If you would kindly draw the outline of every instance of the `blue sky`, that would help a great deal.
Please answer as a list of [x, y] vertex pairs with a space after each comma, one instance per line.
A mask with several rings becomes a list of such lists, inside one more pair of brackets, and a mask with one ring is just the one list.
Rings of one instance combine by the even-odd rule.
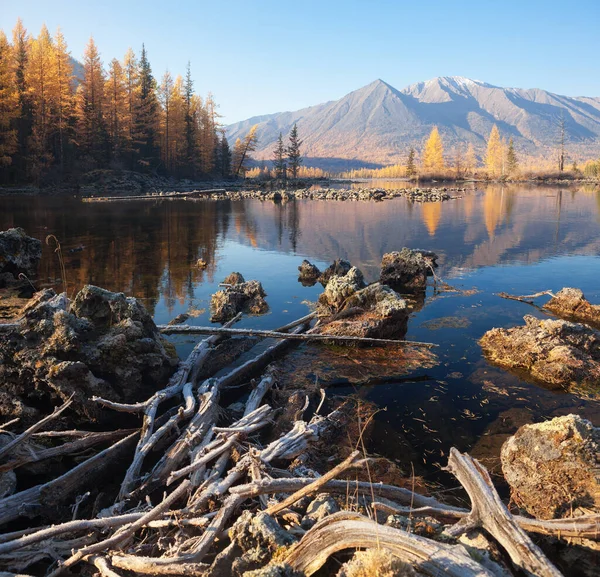
[[89, 36], [93, 34], [106, 64], [114, 57], [121, 59], [129, 45], [137, 52], [145, 42], [155, 76], [159, 79], [167, 67], [173, 74], [184, 74], [187, 61], [191, 61], [196, 90], [202, 94], [212, 91], [226, 123], [265, 113], [296, 109], [335, 99], [380, 77], [397, 88], [438, 76], [461, 75], [503, 86], [542, 88], [565, 95], [600, 96], [600, 0], [582, 0], [570, 3], [532, 0], [476, 1], [308, 0], [286, 1], [259, 0], [125, 1], [0, 0], [0, 26], [9, 33], [19, 15], [30, 32], [36, 35], [44, 21], [53, 32], [60, 24], [74, 57], [80, 59]]

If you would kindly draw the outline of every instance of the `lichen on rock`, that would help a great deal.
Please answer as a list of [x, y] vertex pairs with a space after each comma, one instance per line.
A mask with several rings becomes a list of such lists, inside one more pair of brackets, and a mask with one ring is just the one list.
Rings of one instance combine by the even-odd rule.
[[269, 309], [268, 305], [265, 298], [267, 296], [260, 282], [256, 280], [245, 281], [240, 273], [232, 273], [225, 279], [233, 282], [224, 283], [230, 286], [226, 286], [223, 290], [218, 291], [212, 295], [210, 307], [211, 311], [210, 321], [223, 323], [232, 319], [240, 312], [257, 315], [266, 313]]
[[506, 480], [511, 487], [512, 499], [519, 506], [537, 518], [548, 519], [571, 516], [578, 507], [600, 511], [600, 428], [595, 427], [588, 421], [576, 415], [570, 414], [541, 423], [524, 425], [504, 443], [501, 452], [502, 469]]
[[401, 292], [416, 292], [425, 291], [427, 281], [427, 277], [433, 275], [433, 270], [437, 265], [437, 256], [434, 252], [417, 249], [410, 249], [405, 247], [398, 251], [384, 254], [382, 258], [380, 277], [380, 282], [389, 286]]
[[550, 301], [544, 305], [544, 308], [562, 318], [584, 322], [589, 322], [595, 325], [600, 325], [600, 305], [593, 305], [589, 303], [580, 289], [575, 288], [565, 287], [552, 297]]

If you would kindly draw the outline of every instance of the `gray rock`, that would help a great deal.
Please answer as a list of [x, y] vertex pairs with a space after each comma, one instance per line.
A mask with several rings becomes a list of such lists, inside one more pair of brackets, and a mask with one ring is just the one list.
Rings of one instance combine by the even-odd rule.
[[384, 254], [381, 265], [380, 282], [389, 286], [401, 292], [422, 292], [426, 290], [427, 277], [432, 275], [432, 270], [436, 265], [437, 255], [433, 252], [416, 249], [403, 248], [401, 251], [388, 253]]
[[5, 286], [10, 279], [10, 274], [16, 280], [20, 273], [24, 274], [29, 277], [35, 276], [42, 253], [42, 248], [41, 241], [27, 236], [25, 232], [22, 228], [12, 228], [8, 230], [0, 233], [0, 286]]
[[212, 295], [210, 307], [211, 311], [210, 321], [223, 323], [232, 319], [240, 312], [257, 315], [266, 313], [269, 308], [265, 300], [266, 294], [260, 282], [256, 280], [252, 280], [235, 284], [228, 286]]
[[305, 259], [298, 268], [300, 275], [299, 273], [298, 281], [304, 286], [313, 286], [318, 280], [321, 274], [320, 270], [314, 265]]

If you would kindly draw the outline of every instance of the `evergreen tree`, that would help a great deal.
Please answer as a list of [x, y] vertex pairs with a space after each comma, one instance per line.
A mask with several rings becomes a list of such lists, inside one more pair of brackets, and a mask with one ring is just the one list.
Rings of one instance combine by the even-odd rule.
[[276, 179], [283, 179], [286, 168], [285, 155], [286, 151], [284, 146], [282, 133], [280, 132], [277, 142], [276, 146], [273, 152], [273, 166]]
[[129, 107], [128, 96], [128, 85], [126, 73], [121, 64], [117, 59], [113, 59], [109, 65], [108, 78], [105, 85], [107, 126], [108, 128], [111, 157], [113, 160], [118, 162], [124, 159], [128, 144], [128, 136], [130, 127], [128, 125], [128, 111]]
[[221, 172], [221, 176], [226, 178], [231, 176], [232, 157], [230, 147], [224, 131], [223, 131], [221, 136], [220, 143], [220, 154]]
[[502, 175], [503, 163], [503, 147], [499, 131], [496, 124], [494, 124], [489, 137], [487, 146], [487, 150], [485, 158], [485, 163], [488, 173], [492, 177], [498, 177]]
[[17, 132], [14, 124], [18, 117], [18, 94], [12, 66], [12, 49], [4, 32], [0, 29], [0, 182], [8, 182], [10, 178], [10, 171], [14, 156], [17, 151]]
[[422, 157], [423, 170], [428, 173], [435, 174], [444, 170], [445, 165], [443, 153], [443, 143], [436, 125], [432, 130], [428, 139], [425, 145]]
[[129, 167], [132, 171], [136, 165], [136, 145], [135, 141], [136, 123], [136, 112], [138, 108], [139, 90], [139, 72], [137, 60], [135, 54], [130, 47], [125, 55], [123, 62], [123, 68], [125, 79], [126, 103], [124, 123], [125, 127], [125, 146], [124, 154], [128, 160]]
[[415, 162], [415, 151], [414, 147], [410, 147], [407, 160], [406, 171], [406, 176], [411, 179], [417, 175], [417, 170]]
[[517, 173], [518, 169], [518, 161], [512, 136], [509, 140], [507, 152], [506, 157], [506, 171], [509, 176]]
[[194, 95], [193, 88], [193, 82], [191, 76], [191, 72], [190, 63], [188, 62], [184, 87], [185, 115], [185, 161], [186, 171], [188, 175], [192, 176], [196, 174], [198, 160], [197, 141], [197, 122], [192, 104]]
[[172, 157], [170, 148], [171, 136], [169, 131], [172, 118], [172, 110], [171, 106], [172, 102], [174, 84], [170, 72], [167, 70], [163, 76], [159, 89], [159, 101], [162, 107], [162, 120], [161, 124], [163, 136], [161, 149], [163, 162], [167, 171], [172, 170]]
[[287, 155], [291, 177], [294, 181], [297, 178], [299, 169], [303, 161], [300, 149], [303, 142], [299, 140], [298, 133], [297, 124], [294, 124], [289, 136], [289, 144], [287, 148]]
[[158, 168], [160, 161], [158, 130], [159, 126], [159, 109], [156, 91], [156, 82], [152, 74], [151, 67], [143, 44], [139, 64], [139, 95], [135, 112], [135, 141], [137, 156], [137, 160], [139, 167], [146, 171], [154, 171]]

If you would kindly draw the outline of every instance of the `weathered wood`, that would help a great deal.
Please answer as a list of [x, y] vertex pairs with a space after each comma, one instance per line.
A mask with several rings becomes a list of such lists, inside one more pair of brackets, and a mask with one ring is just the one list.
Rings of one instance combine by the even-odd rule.
[[30, 437], [37, 431], [46, 426], [50, 422], [55, 419], [67, 409], [71, 406], [73, 400], [69, 399], [60, 407], [55, 409], [53, 412], [31, 426], [21, 434], [0, 449], [0, 459], [10, 452], [16, 447], [21, 444]]
[[298, 544], [284, 560], [293, 569], [303, 573], [308, 576], [312, 575], [322, 567], [331, 555], [345, 549], [383, 548], [404, 561], [419, 566], [420, 572], [437, 577], [444, 575], [451, 577], [493, 577], [490, 572], [460, 549], [384, 525], [380, 525], [361, 515], [343, 512], [331, 515], [322, 520], [306, 533]]
[[156, 563], [156, 558], [122, 554], [114, 554], [110, 557], [111, 563], [114, 567], [139, 574], [152, 575], [178, 575], [201, 576], [208, 569], [209, 565], [198, 563], [184, 563], [176, 562], [162, 565]]
[[352, 342], [377, 345], [408, 345], [429, 348], [433, 348], [439, 346], [438, 344], [406, 340], [384, 339], [351, 336], [333, 335], [313, 333], [309, 334], [292, 334], [266, 330], [250, 329], [229, 329], [217, 327], [202, 327], [186, 325], [158, 325], [160, 332], [164, 334], [214, 334], [232, 336], [250, 336], [268, 338], [308, 341], [345, 342]]
[[562, 575], [537, 546], [531, 540], [525, 532], [517, 523], [500, 498], [494, 487], [487, 471], [478, 461], [452, 447], [447, 468], [459, 481], [468, 493], [472, 503], [472, 509], [469, 515], [457, 523], [451, 531], [455, 534], [462, 532], [470, 528], [481, 527], [487, 531], [504, 547], [514, 564], [531, 576], [542, 577], [561, 577]]
[[534, 305], [533, 300], [542, 296], [549, 296], [554, 297], [555, 295], [549, 290], [541, 291], [537, 293], [530, 295], [520, 295], [522, 296], [513, 295], [503, 292], [497, 293], [501, 298], [523, 302], [527, 304]]

